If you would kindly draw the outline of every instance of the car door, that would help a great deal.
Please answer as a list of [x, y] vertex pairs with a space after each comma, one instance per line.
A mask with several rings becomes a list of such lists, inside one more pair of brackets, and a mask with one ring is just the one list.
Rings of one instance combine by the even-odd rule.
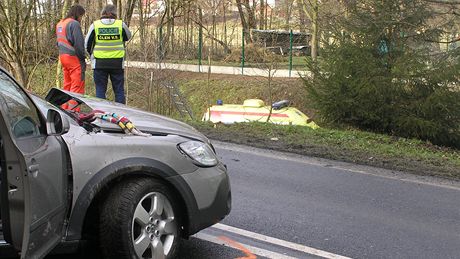
[[2, 196], [2, 217], [5, 240], [21, 252], [21, 257], [34, 258], [44, 257], [61, 239], [63, 234], [63, 226], [67, 205], [67, 156], [65, 145], [60, 136], [55, 134], [47, 135], [46, 121], [36, 107], [30, 98], [20, 86], [8, 75], [0, 69], [0, 127], [2, 151], [3, 151], [1, 176], [2, 182], [1, 188]]

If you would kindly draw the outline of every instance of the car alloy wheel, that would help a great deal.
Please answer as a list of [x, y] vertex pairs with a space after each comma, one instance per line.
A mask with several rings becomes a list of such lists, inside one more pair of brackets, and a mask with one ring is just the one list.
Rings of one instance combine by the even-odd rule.
[[122, 181], [112, 187], [101, 207], [100, 216], [99, 239], [102, 253], [104, 258], [114, 258], [123, 259], [146, 258], [150, 259], [173, 258], [177, 252], [180, 242], [181, 231], [180, 214], [178, 212], [181, 208], [174, 193], [161, 180], [150, 178], [134, 178]]
[[132, 223], [132, 239], [134, 250], [139, 258], [164, 258], [171, 250], [175, 240], [177, 238], [177, 225], [175, 218], [173, 207], [167, 197], [161, 193], [157, 192], [152, 192], [145, 195], [138, 203], [134, 212]]

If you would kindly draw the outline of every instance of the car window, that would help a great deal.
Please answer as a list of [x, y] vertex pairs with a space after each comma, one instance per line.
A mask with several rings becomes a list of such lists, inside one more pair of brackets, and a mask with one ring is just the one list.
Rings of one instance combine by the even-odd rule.
[[2, 111], [12, 136], [16, 140], [30, 139], [27, 143], [22, 143], [25, 141], [18, 141], [18, 144], [28, 150], [33, 150], [39, 147], [41, 143], [37, 137], [43, 136], [45, 131], [40, 119], [40, 115], [32, 102], [20, 87], [7, 75], [0, 70], [0, 100], [2, 104]]

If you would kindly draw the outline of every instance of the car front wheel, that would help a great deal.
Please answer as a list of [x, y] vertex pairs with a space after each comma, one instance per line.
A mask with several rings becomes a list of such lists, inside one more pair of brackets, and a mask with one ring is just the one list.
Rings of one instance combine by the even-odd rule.
[[100, 217], [101, 228], [100, 233], [100, 240], [104, 256], [108, 258], [170, 258], [175, 254], [179, 241], [180, 226], [177, 211], [177, 203], [172, 193], [162, 183], [153, 179], [145, 178], [140, 179], [136, 179], [121, 183], [113, 189], [104, 203], [102, 209]]

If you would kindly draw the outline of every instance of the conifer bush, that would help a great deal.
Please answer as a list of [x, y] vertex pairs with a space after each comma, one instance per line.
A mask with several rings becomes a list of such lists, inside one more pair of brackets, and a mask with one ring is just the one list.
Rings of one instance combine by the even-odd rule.
[[437, 43], [442, 35], [442, 28], [435, 24], [436, 17], [432, 6], [421, 0], [390, 0], [386, 1], [364, 0], [350, 8], [347, 15], [332, 23], [334, 27], [328, 28], [330, 37], [325, 41], [318, 61], [309, 63], [309, 68], [312, 72], [312, 77], [305, 80], [310, 100], [323, 118], [329, 121], [369, 130], [430, 141], [435, 144], [460, 148], [460, 121], [459, 50], [446, 51], [440, 49]]

